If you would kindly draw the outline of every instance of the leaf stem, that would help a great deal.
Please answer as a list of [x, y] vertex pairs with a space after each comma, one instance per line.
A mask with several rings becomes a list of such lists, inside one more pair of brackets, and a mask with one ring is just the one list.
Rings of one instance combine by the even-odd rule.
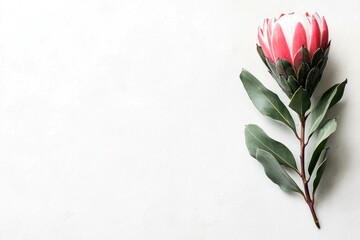
[[306, 177], [305, 164], [305, 149], [308, 142], [308, 140], [305, 144], [305, 131], [306, 117], [299, 115], [299, 117], [301, 125], [300, 146], [300, 162], [301, 166], [300, 175], [303, 183], [305, 196], [304, 195], [305, 200], [309, 207], [315, 224], [320, 230], [320, 226], [314, 207], [315, 198], [311, 199], [311, 197], [309, 191], [308, 181]]

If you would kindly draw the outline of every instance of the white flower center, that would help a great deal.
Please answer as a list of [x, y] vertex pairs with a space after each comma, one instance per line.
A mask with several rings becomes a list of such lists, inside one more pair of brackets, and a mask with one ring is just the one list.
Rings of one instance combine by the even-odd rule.
[[[283, 31], [287, 44], [289, 47], [290, 52], [292, 52], [293, 41], [294, 39], [295, 29], [298, 23], [302, 24], [304, 28], [306, 33], [307, 45], [305, 47], [309, 48], [311, 39], [310, 40], [311, 34], [311, 16], [307, 17], [303, 14], [293, 13], [292, 14], [288, 14], [281, 17], [277, 20], [277, 22], [281, 27]], [[319, 17], [316, 13], [318, 20], [320, 20], [320, 18]], [[276, 24], [273, 24], [273, 30]], [[321, 23], [321, 20], [317, 22]]]

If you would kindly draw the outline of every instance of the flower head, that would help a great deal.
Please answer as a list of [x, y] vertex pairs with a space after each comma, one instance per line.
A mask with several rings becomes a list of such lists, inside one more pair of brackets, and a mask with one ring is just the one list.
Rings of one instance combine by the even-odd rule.
[[[263, 26], [258, 28], [258, 38], [260, 45], [258, 48], [260, 55], [275, 79], [282, 81], [281, 76], [288, 82], [290, 76], [297, 81], [289, 85], [293, 85], [291, 92], [297, 91], [293, 89], [301, 86], [305, 88], [312, 94], [321, 76], [326, 63], [328, 51], [330, 46], [328, 29], [326, 21], [324, 17], [320, 17], [317, 13], [311, 15], [307, 13], [305, 14], [292, 13], [288, 14], [283, 14], [278, 18], [264, 20]], [[306, 83], [308, 80], [312, 82], [309, 87], [306, 87]], [[284, 89], [285, 82], [279, 85]], [[312, 79], [308, 79], [310, 73]], [[289, 90], [287, 94], [291, 96]], [[318, 70], [313, 70], [315, 68]]]

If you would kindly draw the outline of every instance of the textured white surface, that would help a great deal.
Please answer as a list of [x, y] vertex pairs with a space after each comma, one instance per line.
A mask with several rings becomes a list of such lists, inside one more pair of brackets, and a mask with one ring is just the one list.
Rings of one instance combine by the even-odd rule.
[[[161, 240], [275, 239], [280, 240], [327, 239], [358, 239], [360, 232], [360, 164], [358, 153], [360, 143], [359, 132], [359, 82], [360, 2], [355, 0], [330, 1], [228, 0], [129, 0], [125, 1], [113, 0], [3, 0], [1, 4], [0, 41], [0, 240], [92, 239]], [[327, 17], [332, 43], [329, 63], [319, 90], [324, 90], [332, 84], [348, 78], [349, 82], [344, 100], [331, 111], [331, 115], [339, 115], [339, 128], [331, 142], [330, 161], [319, 191], [317, 210], [322, 226], [320, 232], [314, 227], [308, 208], [300, 197], [286, 194], [265, 178], [261, 165], [250, 157], [244, 143], [243, 130], [246, 123], [260, 124], [269, 134], [289, 143], [295, 151], [297, 146], [290, 133], [281, 126], [260, 115], [249, 100], [238, 77], [242, 67], [247, 68], [273, 90], [280, 91], [268, 74], [255, 49], [257, 28], [265, 18], [293, 11], [316, 11]]]

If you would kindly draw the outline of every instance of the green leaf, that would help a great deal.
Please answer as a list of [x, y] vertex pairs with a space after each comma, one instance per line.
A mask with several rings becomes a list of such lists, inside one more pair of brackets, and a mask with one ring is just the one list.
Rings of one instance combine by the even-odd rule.
[[290, 109], [291, 108], [301, 116], [304, 116], [307, 110], [310, 108], [311, 104], [310, 97], [308, 93], [304, 88], [300, 87], [299, 87], [297, 91], [294, 94], [289, 104]]
[[310, 54], [308, 50], [303, 46], [297, 52], [294, 57], [294, 63], [295, 69], [299, 69], [300, 65], [303, 63], [310, 64]]
[[326, 66], [327, 62], [327, 60], [329, 59], [325, 58], [323, 59], [318, 63], [316, 67], [320, 70], [320, 74], [322, 74]]
[[326, 144], [329, 137], [335, 132], [337, 127], [337, 123], [335, 118], [328, 120], [321, 128], [318, 133], [316, 143], [315, 149], [312, 156], [308, 167], [308, 171], [311, 176], [317, 163], [322, 151], [324, 150]]
[[321, 100], [319, 102], [315, 107], [310, 114], [311, 123], [310, 134], [311, 134], [316, 131], [319, 126], [324, 118], [327, 111], [328, 110], [331, 103], [335, 96], [337, 91], [337, 86], [330, 91], [328, 95]]
[[299, 87], [299, 85], [296, 79], [292, 76], [291, 75], [288, 79], [288, 83], [292, 91], [295, 92]]
[[322, 48], [318, 48], [315, 52], [311, 61], [311, 63], [312, 67], [318, 66], [317, 65], [324, 57], [324, 52]]
[[306, 80], [305, 87], [311, 97], [312, 94], [315, 90], [318, 84], [321, 79], [321, 72], [318, 68], [314, 67], [316, 68], [312, 68], [308, 74]]
[[321, 179], [325, 170], [327, 163], [327, 158], [328, 160], [327, 153], [328, 152], [325, 152], [323, 158], [323, 159], [320, 164], [316, 171], [316, 177], [313, 182], [313, 196], [314, 196]]
[[279, 75], [283, 76], [286, 80], [289, 76], [296, 76], [292, 64], [288, 61], [284, 59], [279, 58], [276, 62], [276, 67], [278, 71]]
[[[290, 98], [292, 97], [293, 93], [290, 86], [285, 78], [281, 75], [276, 80], [278, 84], [282, 89], [286, 95]], [[292, 77], [291, 75], [289, 78]]]
[[293, 155], [287, 147], [281, 143], [271, 138], [259, 127], [256, 125], [250, 124], [245, 127], [245, 137], [246, 145], [248, 149], [251, 156], [256, 158], [256, 153], [257, 149], [262, 149], [272, 154], [279, 163], [280, 164], [290, 168], [297, 171], [296, 163]]
[[266, 66], [270, 69], [267, 64], [266, 59], [266, 57], [262, 49], [262, 47], [256, 44], [257, 50], [258, 53], [260, 57]]
[[285, 94], [286, 94], [290, 99], [292, 95], [292, 91], [289, 85], [286, 80], [286, 79], [279, 75], [278, 71], [275, 65], [270, 61], [266, 58], [265, 60], [268, 67], [269, 71], [272, 76], [276, 81]]
[[336, 104], [342, 98], [346, 84], [347, 84], [347, 78], [346, 80], [339, 84], [336, 84], [326, 91], [321, 98], [320, 101], [327, 97], [329, 95], [330, 95], [332, 91], [336, 88], [337, 88], [336, 94], [332, 100], [329, 107], [330, 108]]
[[256, 107], [263, 115], [268, 116], [285, 124], [294, 130], [295, 129], [295, 125], [294, 121], [285, 105], [281, 101], [277, 95], [263, 86], [251, 73], [244, 69], [241, 73], [240, 78], [250, 98]]
[[297, 77], [298, 81], [301, 86], [305, 86], [305, 84], [308, 74], [310, 70], [310, 66], [305, 62], [302, 62], [297, 72]]
[[261, 149], [257, 149], [256, 154], [256, 158], [263, 166], [266, 174], [269, 178], [272, 181], [276, 184], [283, 190], [289, 192], [297, 192], [303, 195], [302, 191], [301, 190], [297, 185], [295, 182], [287, 173], [270, 153]]
[[323, 72], [327, 64], [328, 58], [324, 58], [324, 60], [320, 67], [321, 72]]
[[328, 55], [330, 50], [331, 44], [331, 40], [330, 40], [327, 46], [324, 54], [324, 58], [328, 58]]
[[270, 69], [270, 72], [274, 78], [275, 79], [277, 79], [279, 76], [279, 74], [274, 63], [273, 63], [267, 58], [265, 58], [265, 60], [269, 69]]

